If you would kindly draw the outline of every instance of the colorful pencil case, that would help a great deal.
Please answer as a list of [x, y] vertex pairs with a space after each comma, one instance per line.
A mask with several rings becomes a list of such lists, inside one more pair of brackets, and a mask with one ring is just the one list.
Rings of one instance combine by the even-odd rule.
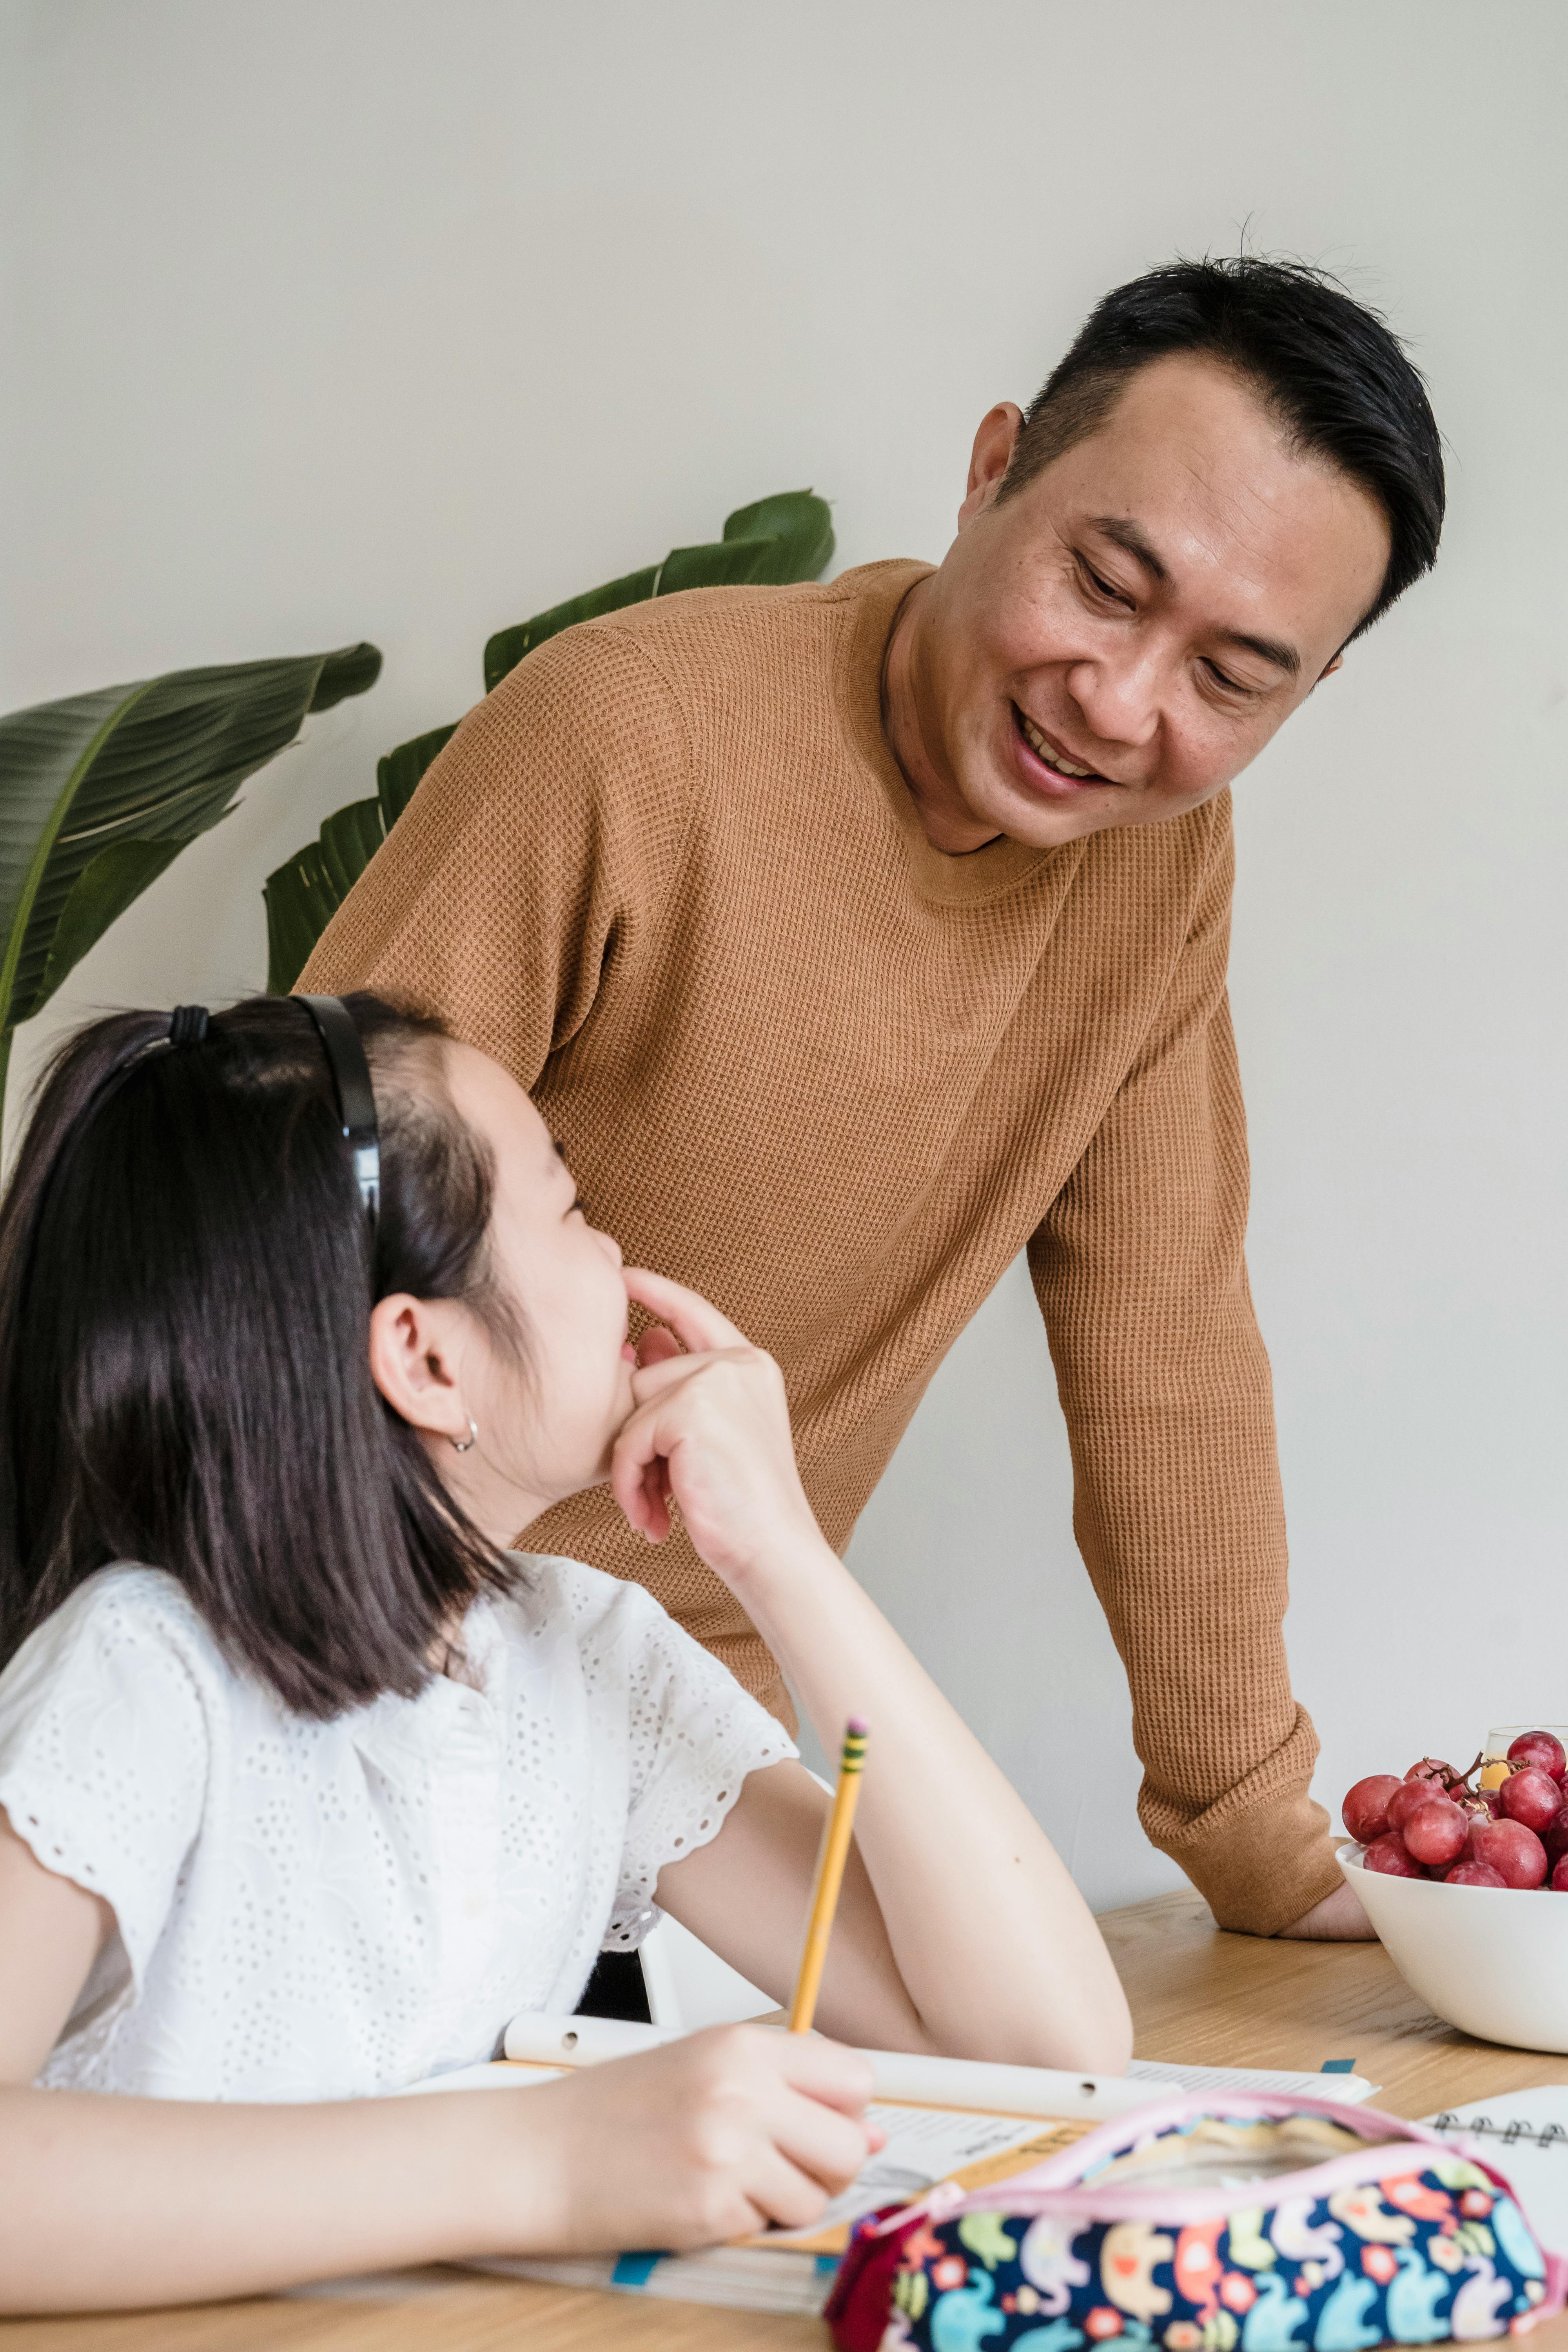
[[1520, 2331], [1563, 2308], [1568, 2262], [1542, 2249], [1502, 2176], [1465, 2144], [1374, 2111], [1307, 2099], [1241, 2095], [1163, 2101], [1102, 2126], [1032, 2169], [972, 2192], [942, 2184], [916, 2204], [858, 2223], [826, 2312], [839, 2352], [1079, 2352], [1082, 2347], [1160, 2347], [1166, 2352], [1364, 2352], [1376, 2345], [1479, 2340]]

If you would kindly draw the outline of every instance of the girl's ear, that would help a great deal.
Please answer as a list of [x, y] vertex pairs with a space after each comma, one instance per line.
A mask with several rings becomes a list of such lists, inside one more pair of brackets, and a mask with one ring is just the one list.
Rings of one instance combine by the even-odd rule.
[[369, 1335], [369, 1362], [373, 1379], [381, 1394], [398, 1414], [417, 1430], [459, 1441], [469, 1436], [469, 1424], [455, 1368], [460, 1358], [460, 1313], [450, 1301], [421, 1301], [407, 1294], [395, 1294], [379, 1300], [372, 1310]]

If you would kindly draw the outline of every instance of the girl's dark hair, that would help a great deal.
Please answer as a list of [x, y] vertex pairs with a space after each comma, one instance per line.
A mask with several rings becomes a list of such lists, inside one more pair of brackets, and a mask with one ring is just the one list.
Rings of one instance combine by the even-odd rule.
[[1015, 495], [1047, 466], [1105, 423], [1130, 377], [1159, 357], [1183, 352], [1211, 356], [1255, 384], [1300, 450], [1325, 460], [1361, 484], [1379, 501], [1389, 525], [1392, 544], [1381, 588], [1352, 635], [1366, 630], [1436, 559], [1447, 495], [1440, 437], [1421, 377], [1387, 322], [1320, 270], [1301, 262], [1246, 254], [1237, 257], [1173, 261], [1114, 289], [1100, 300], [1027, 411], [997, 503]]
[[367, 1317], [373, 1299], [392, 1292], [469, 1300], [507, 1336], [507, 1307], [491, 1295], [485, 1261], [494, 1169], [488, 1150], [459, 1119], [441, 1077], [440, 1024], [362, 993], [345, 998], [373, 1069], [381, 1132], [382, 1202], [374, 1234], [354, 1180], [321, 1041], [300, 1003], [258, 996], [214, 1015], [202, 1043], [169, 1046], [167, 1013], [134, 1011], [95, 1021], [68, 1039], [47, 1069], [0, 1214], [0, 1662], [102, 1565], [124, 1559], [163, 1569], [184, 1587], [230, 1660], [265, 1679], [292, 1710], [318, 1717], [425, 1684], [441, 1632], [481, 1587], [508, 1581], [501, 1559], [448, 1496], [418, 1434], [383, 1402], [368, 1370]]

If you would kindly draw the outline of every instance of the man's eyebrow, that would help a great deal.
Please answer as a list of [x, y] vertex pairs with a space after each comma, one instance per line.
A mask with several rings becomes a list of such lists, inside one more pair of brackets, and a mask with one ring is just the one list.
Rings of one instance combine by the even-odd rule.
[[1126, 519], [1101, 516], [1090, 518], [1090, 527], [1120, 547], [1138, 562], [1154, 582], [1163, 584], [1168, 582], [1170, 575], [1167, 567], [1140, 528]]
[[1301, 667], [1300, 655], [1296, 648], [1285, 641], [1273, 640], [1238, 632], [1223, 632], [1218, 639], [1222, 644], [1252, 653], [1293, 677], [1299, 675]]
[[[1132, 557], [1156, 583], [1164, 584], [1170, 581], [1170, 570], [1137, 524], [1121, 517], [1091, 517], [1090, 527]], [[1301, 665], [1299, 651], [1286, 641], [1274, 640], [1240, 632], [1223, 632], [1218, 642], [1254, 654], [1293, 678], [1300, 674]]]

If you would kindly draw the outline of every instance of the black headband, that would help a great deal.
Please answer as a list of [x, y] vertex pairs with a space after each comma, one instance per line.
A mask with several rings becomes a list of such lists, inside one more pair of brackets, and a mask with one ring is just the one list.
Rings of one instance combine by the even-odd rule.
[[340, 997], [305, 994], [296, 999], [306, 1008], [321, 1036], [333, 1081], [342, 1133], [350, 1147], [353, 1171], [366, 1211], [373, 1226], [378, 1213], [380, 1196], [380, 1160], [376, 1108], [367, 1057], [354, 1021]]

